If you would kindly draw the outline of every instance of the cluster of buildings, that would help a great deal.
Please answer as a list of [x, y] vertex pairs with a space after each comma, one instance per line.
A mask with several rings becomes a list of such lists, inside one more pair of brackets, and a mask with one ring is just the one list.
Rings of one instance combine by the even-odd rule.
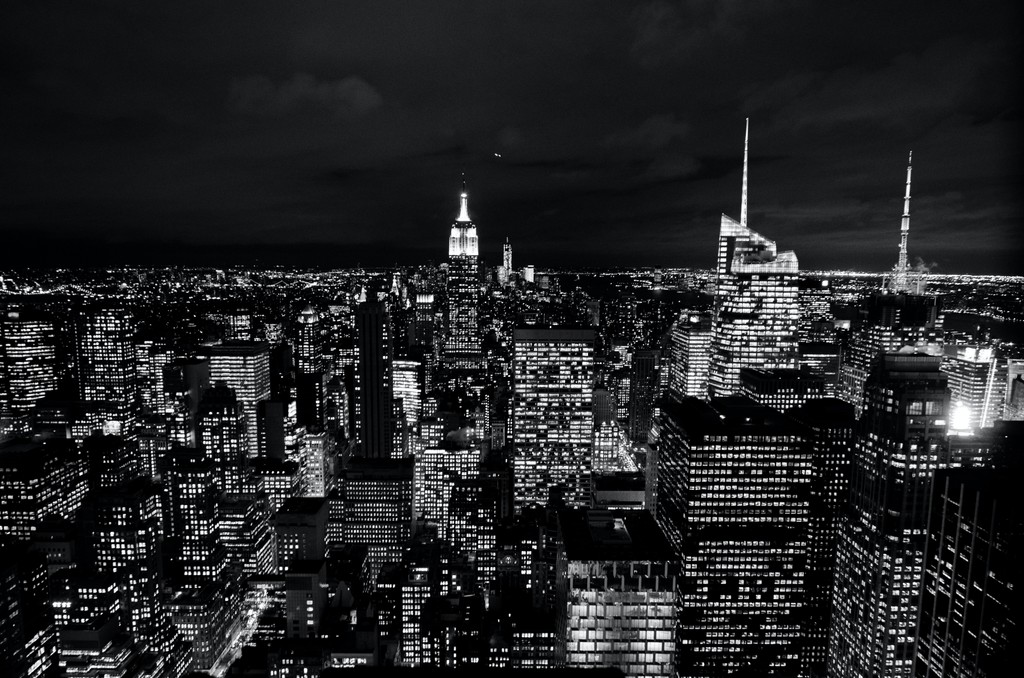
[[1014, 498], [1024, 437], [1024, 363], [999, 343], [975, 341], [943, 330], [943, 305], [907, 267], [910, 167], [898, 262], [891, 277], [841, 314], [827, 278], [801, 275], [796, 256], [748, 227], [746, 149], [740, 219], [721, 218], [715, 272], [704, 289], [639, 291], [514, 266], [507, 239], [500, 266], [485, 268], [464, 187], [442, 265], [362, 276], [344, 288], [284, 294], [248, 289], [235, 300], [213, 280], [205, 298], [157, 309], [116, 290], [0, 297], [0, 657], [5, 675], [176, 678], [197, 670], [216, 676], [307, 676], [349, 667], [424, 666], [478, 671], [613, 667], [630, 676], [999, 676], [1019, 635], [1021, 510]]

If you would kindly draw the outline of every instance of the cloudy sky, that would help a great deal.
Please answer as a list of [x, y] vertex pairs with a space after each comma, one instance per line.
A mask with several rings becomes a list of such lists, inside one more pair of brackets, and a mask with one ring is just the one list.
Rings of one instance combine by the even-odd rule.
[[512, 239], [518, 264], [711, 266], [720, 214], [739, 215], [744, 117], [751, 118], [750, 225], [798, 254], [802, 268], [887, 269], [895, 261], [908, 150], [915, 152], [910, 254], [943, 272], [1024, 273], [1021, 185], [1021, 14], [1015, 3], [742, 1], [445, 2], [87, 1], [7, 0], [0, 9], [0, 264], [301, 262], [343, 266], [442, 260], [464, 171], [485, 257], [496, 262], [505, 237]]

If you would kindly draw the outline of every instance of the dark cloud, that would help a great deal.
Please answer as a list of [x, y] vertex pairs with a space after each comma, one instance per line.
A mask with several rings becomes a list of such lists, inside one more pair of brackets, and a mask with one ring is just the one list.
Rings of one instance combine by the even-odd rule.
[[373, 87], [357, 76], [349, 76], [335, 81], [321, 81], [306, 73], [296, 73], [287, 81], [277, 84], [264, 76], [253, 76], [232, 80], [228, 97], [232, 109], [244, 114], [281, 116], [308, 109], [321, 109], [341, 116], [354, 115], [363, 115], [381, 106], [383, 99]]
[[0, 5], [0, 139], [0, 265], [85, 257], [99, 261], [276, 257], [339, 265], [442, 257], [461, 176], [466, 171], [485, 256], [496, 258], [506, 235], [512, 238], [519, 260], [533, 263], [711, 265], [720, 214], [738, 214], [743, 118], [751, 117], [750, 215], [753, 226], [798, 254], [803, 267], [889, 268], [895, 252], [907, 151], [915, 154], [911, 253], [945, 270], [1021, 270], [1018, 234], [1021, 230], [1019, 9], [1008, 0], [974, 11], [954, 2], [856, 3], [678, 1], [620, 2], [277, 2], [12, 1]]

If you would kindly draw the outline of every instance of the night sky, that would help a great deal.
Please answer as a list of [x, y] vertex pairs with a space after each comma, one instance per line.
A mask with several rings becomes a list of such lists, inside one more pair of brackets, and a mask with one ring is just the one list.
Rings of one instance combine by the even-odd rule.
[[1024, 273], [1021, 183], [1021, 14], [1013, 2], [610, 2], [264, 2], [115, 2], [7, 0], [0, 10], [0, 264], [220, 264], [252, 262], [341, 266], [442, 261], [464, 171], [485, 258], [495, 264], [506, 236], [513, 242], [517, 265], [560, 266], [634, 265], [712, 266], [720, 214], [739, 215], [744, 117], [751, 118], [750, 226], [797, 253], [802, 268], [888, 269], [896, 258], [908, 150], [915, 152], [910, 254], [939, 272]]

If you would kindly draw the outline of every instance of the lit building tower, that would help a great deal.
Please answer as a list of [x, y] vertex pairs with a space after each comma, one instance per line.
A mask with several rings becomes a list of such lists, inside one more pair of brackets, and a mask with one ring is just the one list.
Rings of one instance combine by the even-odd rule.
[[910, 212], [912, 156], [912, 150], [908, 158], [908, 162], [906, 182], [906, 191], [904, 201], [904, 210], [901, 221], [901, 236], [899, 246], [898, 260], [892, 272], [889, 283], [889, 290], [895, 293], [910, 293], [912, 286], [910, 274], [907, 249], [910, 223]]
[[327, 528], [329, 535], [335, 535], [331, 544], [347, 544], [366, 545], [368, 549], [367, 565], [369, 569], [368, 586], [373, 587], [382, 566], [388, 563], [400, 563], [407, 542], [412, 535], [414, 468], [413, 458], [395, 459], [371, 459], [351, 458], [346, 469], [340, 471], [337, 490], [329, 498], [329, 518]]
[[[775, 243], [747, 227], [747, 187], [748, 143], [745, 141], [741, 214], [739, 223], [722, 214], [718, 244], [714, 326], [709, 379], [711, 394], [715, 396], [731, 395], [739, 391], [739, 371], [742, 367], [793, 368], [798, 367], [797, 330], [799, 319], [798, 289], [799, 285], [797, 256], [791, 251], [777, 252]], [[749, 120], [746, 137], [749, 142]]]
[[1007, 362], [995, 356], [991, 348], [973, 347], [960, 347], [953, 356], [944, 357], [941, 370], [947, 375], [951, 394], [950, 431], [961, 433], [972, 432], [978, 429], [991, 427], [997, 419], [1001, 419], [1007, 383]]
[[568, 668], [618, 668], [627, 676], [678, 676], [674, 664], [679, 586], [679, 561], [652, 516], [646, 511], [612, 511], [591, 509], [561, 510], [558, 515], [557, 595], [556, 612], [559, 664]]
[[16, 440], [0, 443], [0, 536], [20, 540], [29, 539], [46, 518], [56, 516], [69, 521], [74, 520], [87, 490], [85, 463], [72, 441], [64, 439], [51, 439], [41, 443]]
[[107, 420], [106, 432], [127, 437], [134, 437], [138, 398], [136, 383], [135, 353], [134, 342], [136, 330], [135, 320], [127, 308], [117, 305], [102, 305], [79, 313], [76, 327], [76, 368], [80, 397], [84, 400], [105, 403]]
[[261, 449], [257, 415], [260, 402], [269, 399], [271, 394], [270, 375], [270, 346], [263, 342], [231, 341], [220, 345], [211, 346], [207, 348], [211, 383], [225, 382], [227, 386], [234, 390], [245, 418], [247, 453], [250, 457], [257, 456]]
[[451, 229], [448, 244], [448, 268], [446, 285], [447, 303], [447, 333], [445, 347], [446, 362], [458, 369], [471, 369], [480, 365], [482, 358], [478, 311], [480, 284], [479, 261], [479, 245], [476, 226], [472, 222], [468, 213], [468, 196], [464, 184], [460, 199], [460, 212]]
[[657, 521], [683, 561], [679, 614], [678, 667], [681, 676], [718, 676], [736, 674], [800, 676], [807, 566], [811, 456], [805, 427], [789, 417], [739, 396], [702, 401], [692, 398], [666, 404], [660, 420], [661, 433], [657, 457]]
[[681, 315], [672, 326], [671, 333], [672, 342], [670, 351], [671, 361], [669, 388], [669, 396], [677, 401], [687, 397], [708, 398], [708, 381], [712, 335], [712, 318], [708, 315], [691, 313]]
[[928, 505], [935, 471], [944, 462], [949, 394], [946, 377], [940, 371], [940, 358], [923, 354], [887, 353], [880, 356], [865, 391], [865, 410], [855, 435], [849, 513], [838, 542], [835, 565], [828, 670], [831, 677], [911, 676], [928, 520]]
[[241, 406], [233, 390], [221, 381], [203, 394], [199, 412], [199, 435], [201, 446], [207, 458], [213, 461], [216, 468], [215, 484], [221, 493], [232, 494], [239, 494], [243, 492], [247, 459], [245, 440], [244, 418], [241, 410]]
[[52, 319], [42, 314], [21, 310], [7, 310], [0, 318], [0, 416], [8, 412], [15, 415], [27, 414], [31, 410], [35, 402], [57, 387], [57, 365], [55, 331]]
[[864, 385], [880, 353], [895, 352], [910, 346], [918, 351], [937, 352], [941, 350], [943, 330], [943, 315], [941, 309], [941, 298], [933, 295], [905, 294], [893, 294], [886, 292], [878, 292], [863, 302], [858, 311], [859, 315], [851, 337], [849, 348], [844, 353], [840, 372], [839, 397], [854, 405], [859, 415], [864, 407]]
[[503, 247], [503, 258], [502, 273], [505, 278], [499, 282], [506, 286], [510, 284], [512, 279], [512, 247], [507, 237]]
[[[1022, 543], [1024, 520], [1020, 500], [1020, 448], [1024, 427], [1020, 422], [998, 424], [994, 432], [1006, 459], [973, 468], [950, 469], [937, 472], [932, 497], [916, 654], [915, 677], [934, 678], [1013, 675], [1019, 662], [1021, 597]], [[1014, 446], [1008, 450], [1003, 446], [1008, 441]]]
[[327, 366], [324, 354], [324, 335], [318, 312], [308, 304], [298, 316], [299, 330], [296, 354], [297, 374], [297, 393], [296, 404], [299, 423], [308, 427], [318, 428], [323, 425], [323, 415]]
[[160, 499], [157, 489], [148, 479], [136, 479], [127, 484], [100, 492], [91, 497], [91, 508], [94, 513], [93, 534], [97, 571], [115, 577], [119, 583], [125, 614], [125, 628], [151, 652], [164, 653], [170, 650], [169, 644], [173, 636], [169, 617], [162, 606], [161, 575], [162, 569], [159, 542], [162, 537]]
[[385, 302], [364, 302], [358, 306], [356, 317], [359, 357], [357, 373], [359, 426], [358, 433], [362, 449], [362, 456], [370, 458], [390, 458], [393, 447], [393, 364], [390, 316]]
[[808, 427], [812, 458], [810, 504], [809, 548], [807, 566], [806, 630], [804, 645], [804, 675], [824, 676], [827, 661], [828, 634], [832, 611], [833, 570], [839, 533], [846, 514], [852, 453], [852, 441], [855, 419], [853, 406], [835, 398], [824, 398], [810, 401], [786, 413]]
[[566, 329], [515, 329], [514, 334], [513, 371], [513, 463], [515, 478], [515, 504], [517, 512], [526, 507], [547, 505], [552, 491], [560, 491], [567, 506], [589, 506], [591, 485], [593, 430], [594, 332], [590, 330]]

